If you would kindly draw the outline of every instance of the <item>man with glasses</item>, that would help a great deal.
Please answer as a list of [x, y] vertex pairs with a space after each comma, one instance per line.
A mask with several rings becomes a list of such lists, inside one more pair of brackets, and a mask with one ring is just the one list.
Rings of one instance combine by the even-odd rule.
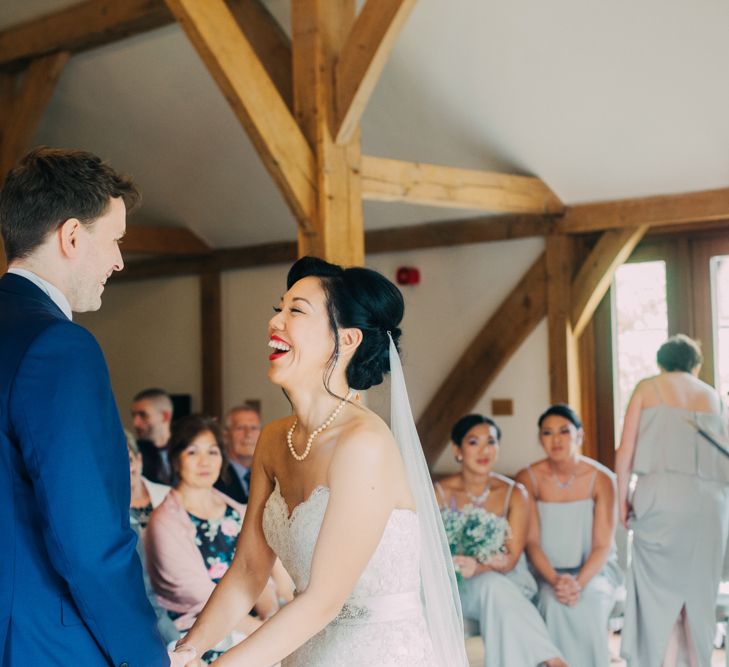
[[250, 404], [244, 404], [232, 408], [227, 414], [225, 420], [225, 431], [226, 451], [230, 464], [227, 480], [219, 479], [214, 487], [242, 504], [247, 503], [249, 492], [251, 468], [255, 448], [261, 429], [261, 420], [258, 408]]

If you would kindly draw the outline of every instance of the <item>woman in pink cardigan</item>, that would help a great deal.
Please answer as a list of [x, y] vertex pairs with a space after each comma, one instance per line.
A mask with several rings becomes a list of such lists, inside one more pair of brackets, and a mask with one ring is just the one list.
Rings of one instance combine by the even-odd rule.
[[[208, 418], [193, 415], [180, 420], [173, 431], [169, 447], [169, 460], [176, 482], [164, 501], [152, 513], [145, 534], [145, 545], [148, 571], [160, 605], [166, 610], [180, 631], [188, 630], [233, 560], [236, 543], [246, 508], [212, 487], [220, 475], [227, 473], [222, 435], [216, 422]], [[251, 634], [267, 618], [278, 610], [277, 596], [273, 585], [268, 585], [254, 607], [259, 617], [247, 616], [237, 630], [244, 635]]]

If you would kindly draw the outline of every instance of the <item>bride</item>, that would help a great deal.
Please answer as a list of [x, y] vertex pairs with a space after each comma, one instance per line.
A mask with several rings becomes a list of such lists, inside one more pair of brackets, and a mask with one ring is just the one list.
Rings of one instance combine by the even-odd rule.
[[[287, 290], [269, 323], [269, 379], [284, 389], [295, 415], [272, 423], [263, 430], [254, 457], [249, 502], [234, 561], [196, 622], [175, 650], [194, 666], [197, 658], [232, 630], [249, 611], [265, 585], [277, 554], [297, 585], [297, 598], [215, 663], [221, 666], [269, 667], [281, 660], [284, 667], [445, 667], [466, 665], [460, 614], [449, 554], [443, 543], [437, 508], [410, 414], [396, 348], [404, 306], [401, 292], [382, 275], [364, 268], [345, 269], [308, 256], [296, 262], [288, 273]], [[393, 364], [393, 434], [379, 417], [358, 403], [357, 392], [380, 383]]]

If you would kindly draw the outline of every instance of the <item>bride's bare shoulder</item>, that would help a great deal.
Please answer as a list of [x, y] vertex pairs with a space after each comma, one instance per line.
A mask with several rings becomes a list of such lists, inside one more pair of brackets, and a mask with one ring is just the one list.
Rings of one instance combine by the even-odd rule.
[[286, 433], [295, 420], [293, 416], [286, 417], [277, 419], [268, 423], [262, 428], [256, 448], [259, 449], [267, 450], [285, 441]]
[[343, 427], [337, 442], [337, 451], [351, 455], [361, 451], [361, 455], [365, 455], [368, 451], [370, 455], [387, 456], [397, 452], [397, 446], [390, 430], [386, 423], [377, 415], [367, 409], [349, 421]]

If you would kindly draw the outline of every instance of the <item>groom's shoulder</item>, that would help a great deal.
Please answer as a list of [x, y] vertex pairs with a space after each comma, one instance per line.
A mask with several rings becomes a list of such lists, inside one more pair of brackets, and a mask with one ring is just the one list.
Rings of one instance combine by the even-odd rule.
[[85, 358], [94, 359], [98, 356], [103, 357], [100, 347], [93, 334], [84, 327], [70, 320], [57, 318], [53, 318], [38, 324], [27, 343], [26, 353], [43, 353], [62, 358], [72, 359], [76, 362]]

